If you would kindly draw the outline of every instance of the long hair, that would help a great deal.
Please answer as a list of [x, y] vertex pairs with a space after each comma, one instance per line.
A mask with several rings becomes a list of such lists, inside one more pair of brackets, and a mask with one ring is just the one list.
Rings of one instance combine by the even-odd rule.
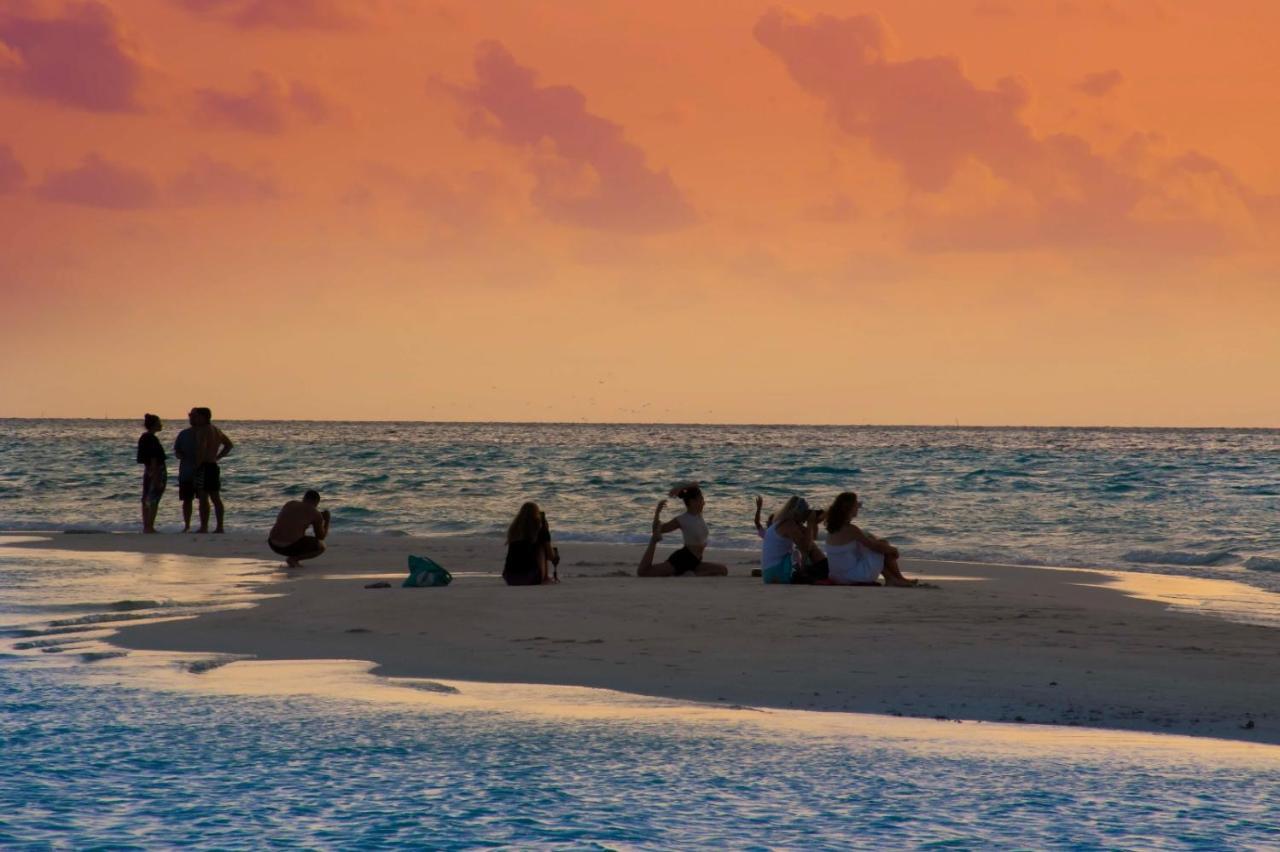
[[539, 507], [535, 502], [525, 502], [520, 508], [507, 530], [506, 541], [508, 545], [518, 542], [537, 542], [544, 518]]
[[774, 515], [774, 523], [779, 524], [789, 521], [802, 521], [809, 509], [808, 503], [801, 497], [792, 495]]
[[857, 495], [853, 492], [842, 492], [833, 501], [828, 509], [825, 525], [829, 533], [834, 533], [844, 528], [852, 519], [857, 503]]

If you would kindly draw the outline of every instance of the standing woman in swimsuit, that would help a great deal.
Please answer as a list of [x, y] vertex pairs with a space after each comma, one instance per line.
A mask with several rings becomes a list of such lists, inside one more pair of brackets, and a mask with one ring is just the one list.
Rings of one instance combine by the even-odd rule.
[[[640, 563], [637, 574], [642, 577], [660, 577], [675, 576], [690, 573], [700, 576], [725, 576], [729, 572], [726, 565], [704, 562], [703, 557], [709, 536], [708, 528], [702, 517], [705, 500], [699, 484], [695, 482], [674, 487], [669, 493], [669, 497], [678, 497], [684, 502], [686, 511], [670, 520], [663, 523], [661, 516], [667, 500], [660, 501], [656, 508], [653, 521], [653, 533]], [[673, 552], [663, 562], [654, 564], [656, 547], [663, 534], [680, 528], [683, 536], [683, 547]]]

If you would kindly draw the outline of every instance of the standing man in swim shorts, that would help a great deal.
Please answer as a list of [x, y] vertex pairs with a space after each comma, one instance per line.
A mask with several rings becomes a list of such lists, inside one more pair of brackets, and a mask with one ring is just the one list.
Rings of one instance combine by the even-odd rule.
[[[308, 490], [301, 501], [291, 500], [283, 506], [269, 535], [268, 545], [275, 553], [285, 556], [289, 567], [296, 568], [300, 566], [301, 560], [312, 559], [324, 553], [326, 548], [323, 542], [329, 529], [330, 512], [317, 510], [321, 495], [316, 490]], [[306, 535], [308, 527], [314, 528], [315, 536]]]
[[179, 432], [173, 446], [175, 456], [179, 461], [178, 488], [184, 524], [184, 532], [189, 532], [196, 492], [194, 479], [195, 475], [197, 450], [195, 440], [195, 428], [200, 419], [196, 409], [192, 409], [188, 416], [189, 427]]
[[220, 467], [218, 463], [230, 452], [234, 445], [220, 429], [211, 423], [211, 410], [206, 407], [199, 407], [192, 410], [198, 414], [198, 423], [194, 426], [196, 450], [196, 469], [194, 475], [194, 484], [198, 499], [201, 525], [197, 532], [208, 533], [209, 507], [212, 501], [216, 519], [215, 533], [224, 533], [224, 507], [220, 495]]

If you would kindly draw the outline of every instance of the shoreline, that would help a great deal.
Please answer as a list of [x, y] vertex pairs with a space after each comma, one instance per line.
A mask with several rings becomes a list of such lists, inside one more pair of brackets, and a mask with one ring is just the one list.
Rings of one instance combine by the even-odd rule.
[[[940, 588], [767, 587], [748, 573], [759, 563], [754, 551], [715, 550], [710, 558], [730, 564], [729, 578], [635, 578], [638, 546], [563, 542], [559, 587], [510, 588], [500, 581], [502, 544], [494, 539], [337, 535], [324, 557], [257, 590], [272, 595], [249, 608], [214, 611], [191, 619], [127, 625], [107, 641], [125, 649], [246, 655], [260, 660], [350, 659], [371, 661], [376, 675], [461, 681], [579, 686], [716, 704], [946, 719], [1094, 727], [1280, 744], [1280, 656], [1274, 652], [1276, 629], [1168, 609], [1168, 604], [1121, 593], [1111, 571], [904, 560], [908, 576], [925, 575]], [[23, 534], [40, 540], [9, 545], [80, 552], [115, 551], [278, 561], [258, 535]], [[409, 553], [430, 555], [456, 574], [447, 589], [400, 589]], [[363, 588], [387, 574], [391, 589]]]

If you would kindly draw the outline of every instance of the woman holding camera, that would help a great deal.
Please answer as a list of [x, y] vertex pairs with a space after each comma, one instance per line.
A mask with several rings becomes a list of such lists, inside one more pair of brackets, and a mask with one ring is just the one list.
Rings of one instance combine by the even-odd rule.
[[[826, 556], [816, 544], [817, 528], [826, 513], [811, 508], [804, 498], [792, 496], [774, 516], [772, 522], [764, 532], [761, 559], [761, 574], [765, 584], [790, 583], [810, 583], [827, 578], [829, 568]], [[792, 556], [797, 549], [801, 555], [801, 567], [797, 569]]]
[[[669, 496], [681, 498], [685, 506], [685, 512], [666, 522], [662, 521], [661, 516], [667, 501], [663, 500], [658, 503], [653, 518], [652, 535], [638, 568], [637, 575], [643, 577], [667, 577], [691, 573], [697, 576], [725, 576], [728, 572], [728, 566], [702, 561], [709, 536], [709, 530], [702, 516], [705, 500], [699, 483], [692, 482], [676, 486], [669, 492]], [[680, 528], [683, 538], [683, 546], [669, 555], [662, 563], [654, 564], [656, 547], [663, 535]]]

